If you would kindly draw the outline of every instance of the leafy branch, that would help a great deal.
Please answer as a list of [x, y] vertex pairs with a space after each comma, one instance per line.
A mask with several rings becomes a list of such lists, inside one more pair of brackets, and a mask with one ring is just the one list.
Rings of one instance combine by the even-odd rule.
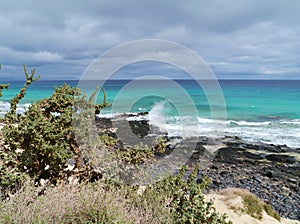
[[40, 77], [40, 75], [37, 76], [39, 77], [34, 77], [36, 70], [35, 68], [31, 70], [31, 74], [29, 75], [26, 68], [26, 67], [25, 63], [23, 66], [25, 75], [26, 77], [26, 82], [24, 85], [24, 86], [16, 96], [11, 100], [10, 105], [11, 103], [10, 109], [6, 114], [5, 116], [7, 120], [7, 121], [12, 122], [16, 121], [17, 113], [16, 115], [17, 104], [21, 101], [19, 100], [23, 99], [29, 86], [33, 81], [37, 81]]
[[[0, 97], [2, 97], [2, 90], [4, 89], [8, 89], [9, 88], [9, 84], [0, 84]], [[0, 63], [0, 71], [2, 67], [2, 66]]]

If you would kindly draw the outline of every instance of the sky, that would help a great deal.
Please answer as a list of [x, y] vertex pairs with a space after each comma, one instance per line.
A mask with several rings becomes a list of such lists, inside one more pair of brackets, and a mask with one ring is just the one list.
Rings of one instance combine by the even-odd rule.
[[[67, 0], [38, 1], [30, 0], [19, 1], [15, 0], [2, 0], [0, 10], [0, 63], [2, 67], [0, 74], [0, 80], [23, 79], [23, 63], [30, 68], [35, 67], [43, 79], [79, 79], [90, 63], [101, 54], [116, 46], [131, 41], [143, 39], [159, 39], [176, 42], [192, 50], [202, 57], [219, 79], [300, 79], [300, 0], [216, 0], [212, 1], [196, 0], [179, 1], [163, 0], [123, 0], [119, 1], [99, 0], [79, 0], [75, 1]], [[130, 67], [134, 74], [134, 66]]]

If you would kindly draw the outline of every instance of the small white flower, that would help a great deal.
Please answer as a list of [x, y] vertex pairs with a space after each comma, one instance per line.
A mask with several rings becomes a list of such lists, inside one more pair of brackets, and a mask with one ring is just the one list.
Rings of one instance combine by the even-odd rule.
[[40, 178], [40, 185], [43, 186], [48, 182], [48, 181], [42, 178], [41, 180]]
[[68, 164], [67, 168], [64, 169], [64, 171], [71, 171], [75, 168], [75, 164]]
[[25, 150], [18, 148], [17, 148], [16, 151], [16, 153], [21, 153]]
[[144, 192], [146, 190], [146, 186], [144, 186], [140, 185], [138, 190], [137, 193], [140, 197]]

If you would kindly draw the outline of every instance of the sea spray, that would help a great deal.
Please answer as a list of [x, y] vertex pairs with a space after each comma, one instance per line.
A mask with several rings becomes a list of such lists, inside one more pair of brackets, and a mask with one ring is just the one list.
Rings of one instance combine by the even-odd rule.
[[164, 111], [164, 109], [167, 103], [165, 102], [167, 101], [163, 101], [155, 103], [151, 110], [150, 109], [148, 116], [150, 126], [151, 125], [158, 127], [160, 130], [161, 131], [167, 131], [166, 122]]

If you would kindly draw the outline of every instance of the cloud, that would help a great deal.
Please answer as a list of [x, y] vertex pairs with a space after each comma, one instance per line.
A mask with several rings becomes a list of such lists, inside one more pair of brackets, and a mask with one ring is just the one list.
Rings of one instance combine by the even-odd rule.
[[300, 2], [296, 0], [237, 1], [229, 0], [204, 1], [192, 0], [187, 2], [161, 1], [149, 1], [125, 0], [117, 2], [105, 0], [77, 1], [35, 1], [31, 0], [21, 3], [16, 0], [6, 0], [1, 2], [0, 15], [0, 63], [10, 68], [10, 72], [20, 67], [24, 63], [42, 70], [47, 76], [56, 79], [79, 78], [84, 70], [92, 60], [107, 50], [119, 44], [129, 41], [146, 38], [159, 38], [177, 42], [190, 48], [204, 58], [220, 78], [232, 77], [239, 78], [241, 74], [247, 74], [248, 78], [254, 77], [271, 78], [299, 78], [300, 64], [300, 28], [298, 14], [300, 7]]
[[45, 51], [34, 52], [30, 51], [18, 51], [4, 47], [0, 47], [0, 51], [1, 53], [0, 58], [1, 62], [9, 64], [17, 65], [21, 63], [26, 57], [26, 61], [30, 64], [38, 63], [36, 64], [38, 65], [48, 64], [50, 63], [60, 61], [63, 57], [57, 53]]

